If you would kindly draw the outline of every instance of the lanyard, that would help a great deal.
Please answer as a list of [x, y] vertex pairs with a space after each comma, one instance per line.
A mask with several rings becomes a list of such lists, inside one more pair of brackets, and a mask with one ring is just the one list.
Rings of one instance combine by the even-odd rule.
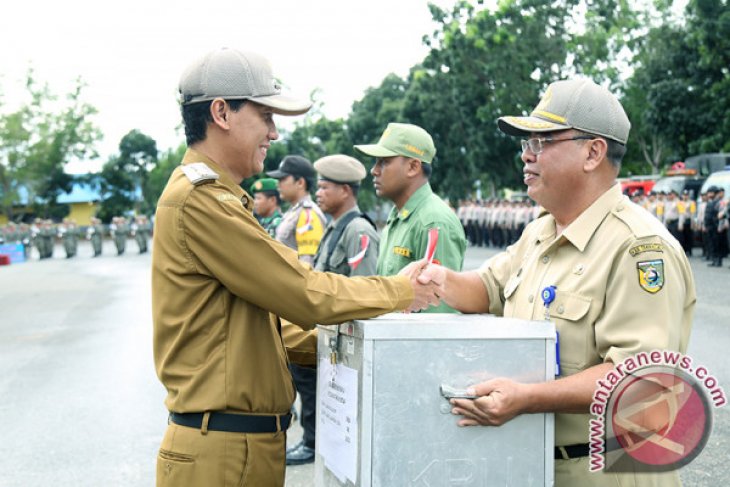
[[[552, 285], [545, 287], [542, 291], [541, 296], [544, 304], [545, 310], [545, 320], [548, 321], [550, 320], [550, 314], [549, 310], [550, 306], [556, 298], [556, 286]], [[558, 376], [560, 375], [560, 357], [559, 334], [556, 329], [556, 350], [555, 348], [556, 362], [555, 375]]]

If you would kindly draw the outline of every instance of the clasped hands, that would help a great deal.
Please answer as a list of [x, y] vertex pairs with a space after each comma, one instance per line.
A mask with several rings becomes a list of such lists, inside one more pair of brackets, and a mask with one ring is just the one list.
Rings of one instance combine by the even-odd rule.
[[402, 269], [398, 274], [409, 277], [414, 291], [414, 299], [411, 305], [404, 311], [409, 312], [420, 311], [429, 307], [439, 305], [444, 294], [445, 270], [442, 266], [428, 262], [425, 258], [411, 263]]

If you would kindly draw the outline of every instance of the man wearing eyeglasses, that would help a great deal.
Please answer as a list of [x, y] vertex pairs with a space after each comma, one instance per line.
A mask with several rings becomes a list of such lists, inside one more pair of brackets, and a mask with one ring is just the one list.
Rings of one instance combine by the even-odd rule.
[[[434, 264], [424, 270], [418, 279], [440, 283], [442, 300], [461, 312], [488, 313], [523, 319], [554, 321], [559, 334], [560, 373], [556, 380], [542, 383], [518, 383], [501, 377], [471, 386], [475, 400], [453, 400], [454, 414], [460, 415], [459, 426], [500, 425], [523, 413], [555, 412], [555, 486], [679, 485], [677, 473], [589, 472], [589, 410], [596, 385], [617, 363], [637, 353], [658, 350], [686, 351], [696, 298], [692, 272], [682, 248], [661, 223], [622, 194], [616, 179], [631, 126], [621, 104], [610, 92], [588, 80], [570, 80], [551, 83], [537, 108], [527, 117], [501, 117], [498, 122], [499, 129], [508, 135], [522, 136], [523, 173], [528, 195], [548, 212], [528, 225], [517, 243], [485, 262], [478, 271], [455, 272]], [[667, 420], [657, 427], [669, 426]]]

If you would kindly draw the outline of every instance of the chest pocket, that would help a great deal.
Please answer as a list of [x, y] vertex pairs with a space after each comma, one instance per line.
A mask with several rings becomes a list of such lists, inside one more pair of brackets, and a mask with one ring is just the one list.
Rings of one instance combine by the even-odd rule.
[[587, 320], [593, 299], [574, 293], [557, 290], [556, 298], [550, 307], [550, 317], [559, 332], [561, 367], [572, 373], [582, 369], [595, 361], [595, 339], [593, 326]]

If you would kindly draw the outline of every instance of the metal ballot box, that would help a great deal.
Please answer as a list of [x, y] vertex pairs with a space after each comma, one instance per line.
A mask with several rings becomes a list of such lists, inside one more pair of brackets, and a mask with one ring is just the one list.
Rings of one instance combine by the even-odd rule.
[[554, 379], [555, 361], [555, 329], [552, 323], [499, 318], [490, 315], [426, 314], [399, 314], [319, 328], [315, 485], [319, 487], [346, 486], [549, 486], [553, 484], [554, 419], [552, 414], [529, 414], [520, 416], [499, 427], [458, 427], [449, 402], [441, 393], [441, 387], [460, 389], [496, 377], [506, 377], [522, 382], [541, 382]]

